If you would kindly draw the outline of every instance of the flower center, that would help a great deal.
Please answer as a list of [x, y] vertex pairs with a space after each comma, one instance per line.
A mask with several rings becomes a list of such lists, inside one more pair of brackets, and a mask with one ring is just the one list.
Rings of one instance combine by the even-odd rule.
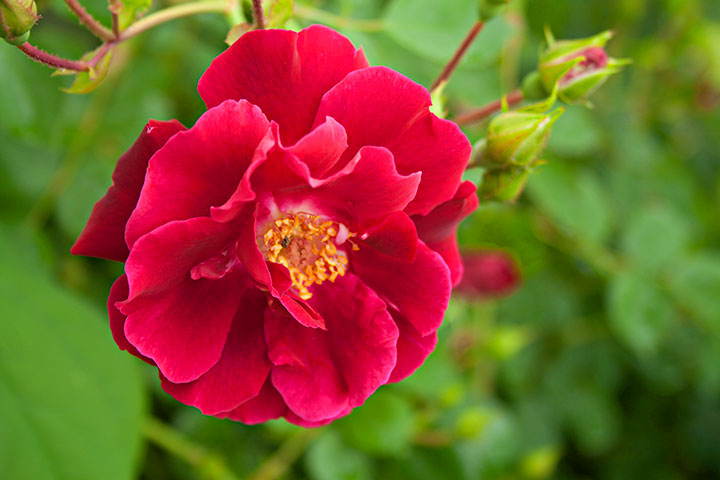
[[[307, 290], [311, 285], [320, 284], [327, 280], [334, 282], [338, 276], [344, 276], [347, 270], [348, 259], [344, 251], [339, 251], [336, 247], [355, 235], [347, 230], [346, 226], [330, 221], [323, 221], [317, 216], [304, 213], [295, 213], [274, 221], [263, 236], [266, 257], [269, 261], [283, 265], [289, 270], [293, 287], [297, 290], [300, 298], [307, 300], [313, 295]], [[356, 244], [350, 241], [354, 250], [358, 248]]]

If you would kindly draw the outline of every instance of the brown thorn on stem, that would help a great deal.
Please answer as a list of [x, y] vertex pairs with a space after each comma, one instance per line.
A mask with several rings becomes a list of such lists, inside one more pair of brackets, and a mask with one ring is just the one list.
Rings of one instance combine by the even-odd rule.
[[78, 17], [79, 21], [89, 29], [92, 33], [105, 42], [113, 41], [116, 37], [113, 32], [104, 26], [89, 13], [85, 9], [77, 0], [64, 0], [69, 9]]
[[77, 71], [79, 72], [89, 70], [92, 66], [86, 62], [69, 60], [50, 54], [38, 48], [33, 46], [30, 43], [26, 42], [16, 47], [32, 59], [47, 66], [55, 68]]
[[[460, 125], [472, 123], [483, 119], [494, 113], [502, 108], [502, 100], [496, 100], [478, 109], [467, 112], [454, 118], [454, 122]], [[506, 100], [509, 107], [520, 103], [523, 99], [522, 91], [518, 89], [511, 92], [506, 96]]]
[[480, 21], [477, 21], [468, 33], [458, 49], [438, 77], [433, 83], [430, 89], [430, 92], [434, 92], [440, 85], [447, 81], [454, 71], [460, 61], [472, 43], [484, 26], [484, 22]]
[[253, 12], [254, 22], [256, 29], [265, 29], [265, 21], [262, 4], [262, 0], [252, 0]]

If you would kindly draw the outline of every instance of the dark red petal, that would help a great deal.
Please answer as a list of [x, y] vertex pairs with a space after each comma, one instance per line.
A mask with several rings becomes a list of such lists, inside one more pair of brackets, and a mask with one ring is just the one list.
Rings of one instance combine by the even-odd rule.
[[378, 251], [386, 255], [411, 262], [415, 259], [418, 237], [415, 226], [411, 219], [404, 212], [395, 212], [386, 218], [383, 223], [368, 230], [364, 243]]
[[258, 395], [246, 401], [233, 410], [228, 412], [222, 413], [215, 415], [221, 418], [229, 418], [236, 421], [240, 421], [246, 424], [256, 424], [265, 422], [269, 420], [281, 417], [288, 411], [284, 401], [272, 384], [270, 376], [268, 376]]
[[104, 197], [97, 202], [93, 209], [87, 224], [71, 249], [72, 254], [96, 257], [123, 262], [127, 258], [128, 250], [125, 240], [125, 230], [126, 224], [137, 203], [145, 178], [148, 162], [155, 152], [165, 144], [169, 138], [186, 128], [176, 121], [164, 122], [151, 120], [144, 128], [136, 142], [119, 158], [112, 177], [113, 183]]
[[311, 132], [300, 139], [295, 145], [286, 148], [286, 150], [302, 161], [308, 167], [310, 174], [315, 178], [321, 178], [332, 169], [348, 146], [347, 141], [347, 136], [343, 127], [331, 117], [327, 117], [324, 122], [315, 127]]
[[246, 205], [247, 202], [255, 199], [256, 195], [252, 187], [251, 179], [256, 170], [262, 166], [266, 161], [269, 153], [277, 144], [277, 128], [276, 124], [272, 124], [257, 146], [250, 163], [243, 175], [235, 190], [225, 203], [220, 206], [211, 207], [211, 215], [213, 219], [223, 222], [227, 222], [237, 217]]
[[403, 175], [422, 170], [423, 176], [416, 197], [406, 209], [408, 214], [427, 213], [436, 205], [451, 198], [454, 194], [471, 153], [471, 145], [459, 128], [452, 122], [438, 118], [429, 112], [431, 102], [429, 93], [425, 88], [393, 70], [383, 67], [372, 67], [351, 73], [324, 96], [315, 121], [316, 126], [329, 115], [343, 125], [347, 134], [349, 146], [339, 164], [348, 161], [363, 145], [385, 146], [392, 151], [399, 172]]
[[425, 336], [421, 336], [415, 328], [399, 313], [393, 311], [393, 316], [399, 328], [399, 336], [397, 345], [398, 353], [398, 358], [397, 363], [388, 382], [397, 382], [405, 378], [414, 372], [425, 360], [434, 349], [437, 343], [437, 332], [433, 332]]
[[162, 374], [173, 383], [183, 383], [195, 380], [212, 368], [219, 360], [234, 317], [240, 306], [242, 297], [238, 293], [247, 287], [246, 280], [236, 273], [217, 280], [193, 280], [189, 277], [169, 290], [151, 295], [137, 297], [118, 306], [126, 316], [125, 334], [128, 341], [135, 346], [140, 353], [154, 360]]
[[245, 99], [261, 108], [268, 118], [280, 123], [283, 141], [291, 145], [311, 129], [319, 103], [324, 93], [345, 77], [349, 72], [368, 66], [364, 55], [353, 46], [347, 38], [324, 26], [313, 25], [298, 33], [280, 30], [258, 30], [247, 33], [213, 61], [199, 82], [198, 90], [209, 109], [228, 99]]
[[328, 331], [303, 327], [285, 312], [268, 309], [266, 319], [266, 338], [271, 362], [275, 365], [272, 370], [272, 381], [293, 413], [308, 422], [321, 422], [347, 413], [350, 408], [362, 404], [366, 398], [388, 379], [396, 360], [397, 328], [381, 300], [353, 275], [345, 275], [332, 284], [328, 282], [315, 288], [310, 302], [325, 320]]
[[317, 188], [311, 189], [294, 190], [289, 192], [275, 192], [274, 198], [280, 207], [284, 204], [299, 204], [307, 200], [319, 206], [326, 215], [338, 218], [347, 219], [359, 229], [363, 229], [380, 221], [393, 212], [402, 211], [415, 195], [420, 179], [420, 174], [416, 173], [406, 176], [398, 174], [395, 168], [392, 155], [387, 149], [380, 147], [363, 147], [352, 161], [339, 172], [324, 180], [314, 181], [310, 178], [308, 183]]
[[466, 181], [460, 185], [453, 199], [441, 204], [427, 215], [416, 215], [412, 217], [416, 225], [419, 237], [432, 249], [440, 254], [450, 268], [453, 285], [457, 285], [462, 276], [463, 270], [462, 263], [458, 249], [456, 234], [458, 224], [478, 207], [478, 199], [475, 194], [476, 188], [472, 182]]
[[193, 267], [200, 266], [208, 260], [230, 248], [238, 233], [240, 225], [218, 223], [207, 217], [200, 217], [187, 220], [170, 222], [141, 237], [135, 244], [127, 260], [125, 267], [130, 287], [130, 298], [171, 289], [177, 284], [191, 278], [190, 273]]
[[124, 328], [126, 316], [116, 308], [116, 303], [125, 301], [128, 297], [128, 287], [127, 278], [124, 273], [115, 281], [110, 290], [107, 305], [109, 317], [109, 322], [112, 335], [119, 348], [126, 351], [150, 364], [155, 365], [152, 360], [140, 354], [134, 346], [128, 342], [125, 336]]
[[252, 287], [236, 294], [242, 298], [241, 307], [234, 319], [219, 361], [209, 370], [196, 380], [188, 383], [173, 383], [161, 376], [162, 386], [165, 391], [181, 402], [197, 407], [206, 415], [213, 415], [231, 410], [259, 394], [270, 370], [270, 365], [265, 344], [263, 327], [264, 313], [267, 303], [265, 295]]
[[323, 317], [305, 302], [298, 298], [295, 298], [289, 294], [284, 294], [280, 297], [280, 301], [283, 306], [299, 323], [308, 328], [319, 328], [323, 330], [327, 330]]
[[224, 204], [233, 193], [251, 161], [256, 148], [268, 130], [269, 123], [260, 110], [247, 102], [227, 101], [202, 115], [191, 129], [177, 134], [154, 155], [149, 164], [145, 182], [137, 206], [128, 222], [125, 237], [130, 248], [139, 237], [168, 222], [210, 215], [210, 207]]
[[354, 273], [358, 276], [394, 308], [403, 314], [423, 337], [432, 333], [441, 325], [448, 304], [451, 290], [450, 275], [448, 267], [439, 255], [431, 250], [419, 240], [415, 260], [411, 262], [385, 255], [366, 244], [360, 246], [360, 250], [352, 252], [350, 263]]
[[330, 424], [337, 419], [349, 414], [352, 410], [351, 406], [347, 408], [334, 417], [329, 418], [319, 421], [308, 421], [288, 410], [285, 416], [286, 420], [291, 423], [305, 428], [315, 428]]

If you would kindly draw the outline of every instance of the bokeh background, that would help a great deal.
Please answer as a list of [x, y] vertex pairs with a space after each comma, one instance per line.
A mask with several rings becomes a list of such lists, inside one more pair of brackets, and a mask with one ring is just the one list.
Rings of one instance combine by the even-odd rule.
[[[508, 12], [488, 24], [445, 91], [450, 115], [494, 99], [517, 86], [523, 74], [533, 69], [545, 24], [560, 38], [584, 37], [612, 27], [618, 34], [608, 47], [612, 56], [632, 58], [635, 63], [593, 95], [595, 110], [571, 106], [555, 126], [545, 157], [548, 163], [531, 176], [527, 190], [515, 205], [485, 204], [460, 227], [464, 248], [502, 249], [515, 259], [523, 276], [520, 286], [507, 298], [452, 299], [437, 349], [415, 375], [399, 384], [383, 387], [349, 416], [321, 429], [303, 430], [279, 420], [253, 427], [207, 417], [162, 393], [155, 371], [118, 349], [111, 340], [104, 307], [107, 291], [122, 267], [109, 262], [69, 256], [69, 247], [83, 226], [95, 201], [107, 190], [116, 158], [132, 143], [148, 118], [177, 119], [190, 126], [204, 109], [194, 87], [210, 60], [223, 50], [228, 25], [220, 15], [205, 15], [163, 25], [125, 44], [116, 52], [109, 76], [97, 90], [83, 97], [59, 91], [70, 83], [8, 45], [0, 44], [0, 477], [7, 479], [356, 479], [720, 479], [720, 218], [720, 2], [713, 0], [513, 0]], [[340, 30], [365, 49], [371, 63], [390, 66], [428, 86], [473, 23], [475, 0], [299, 0], [291, 27], [323, 22]], [[41, 22], [31, 33], [34, 44], [74, 59], [98, 45], [58, 0], [40, 0]], [[99, 18], [110, 23], [104, 0], [83, 2]], [[465, 130], [473, 142], [482, 136], [484, 124]]]

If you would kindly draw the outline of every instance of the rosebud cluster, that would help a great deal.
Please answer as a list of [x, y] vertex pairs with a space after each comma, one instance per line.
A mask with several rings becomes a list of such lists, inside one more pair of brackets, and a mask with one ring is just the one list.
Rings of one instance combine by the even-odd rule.
[[37, 9], [34, 0], [0, 0], [0, 37], [12, 44], [17, 45], [24, 43], [28, 39], [30, 30], [38, 20]]
[[477, 147], [476, 152], [486, 170], [480, 190], [482, 198], [504, 201], [513, 200], [520, 194], [532, 169], [543, 162], [537, 158], [545, 147], [552, 126], [563, 112], [564, 108], [559, 108], [549, 113], [538, 113], [531, 111], [504, 112], [491, 120], [486, 138]]
[[546, 93], [552, 92], [557, 85], [557, 96], [566, 103], [586, 103], [589, 96], [607, 80], [609, 76], [619, 72], [623, 66], [630, 62], [626, 59], [617, 59], [609, 57], [605, 50], [605, 45], [613, 36], [613, 31], [606, 31], [586, 39], [564, 40], [556, 41], [548, 29], [546, 32], [548, 47], [540, 56], [538, 72], [538, 79]]

